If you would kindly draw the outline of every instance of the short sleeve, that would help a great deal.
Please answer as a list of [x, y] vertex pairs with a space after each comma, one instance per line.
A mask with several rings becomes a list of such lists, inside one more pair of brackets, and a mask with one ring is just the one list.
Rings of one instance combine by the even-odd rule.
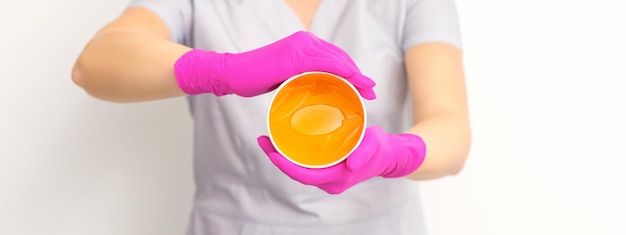
[[183, 44], [188, 44], [189, 40], [192, 22], [192, 13], [193, 13], [191, 0], [132, 0], [128, 7], [142, 7], [150, 10], [160, 17], [167, 26], [172, 37], [172, 41]]
[[459, 19], [456, 7], [455, 0], [407, 0], [406, 10], [406, 17], [405, 21], [402, 46], [405, 51], [416, 45], [427, 42], [440, 42], [447, 43], [459, 48], [462, 48], [461, 34], [460, 30]]

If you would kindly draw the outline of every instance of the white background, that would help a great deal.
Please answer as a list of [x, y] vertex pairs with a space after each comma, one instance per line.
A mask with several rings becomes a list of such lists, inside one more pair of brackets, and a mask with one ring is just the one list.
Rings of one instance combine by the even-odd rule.
[[[466, 68], [474, 134], [472, 151], [464, 171], [456, 176], [423, 183], [423, 198], [429, 229], [432, 235], [603, 234], [626, 234], [623, 224], [626, 217], [625, 157], [626, 83], [626, 16], [623, 3], [611, 0], [586, 1], [570, 0], [477, 0], [458, 2], [464, 38]], [[98, 28], [121, 12], [128, 1], [57, 0], [53, 1], [1, 1], [0, 9], [0, 234], [23, 235], [139, 235], [167, 235], [184, 233], [193, 193], [191, 166], [191, 123], [184, 98], [137, 104], [112, 104], [91, 98], [71, 83], [70, 72], [74, 60], [84, 45]]]

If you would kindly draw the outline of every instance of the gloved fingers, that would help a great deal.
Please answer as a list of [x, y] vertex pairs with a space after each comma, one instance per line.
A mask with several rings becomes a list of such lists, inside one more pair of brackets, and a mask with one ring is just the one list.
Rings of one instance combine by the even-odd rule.
[[372, 79], [362, 74], [358, 67], [346, 51], [331, 43], [320, 39], [318, 42], [318, 46], [327, 51], [332, 51], [341, 57], [339, 59], [345, 62], [351, 66], [357, 72], [354, 77], [344, 77], [352, 83], [360, 92], [363, 97], [370, 100], [375, 99], [375, 94], [372, 89], [376, 84]]
[[[360, 83], [366, 83], [367, 85], [361, 85], [363, 86], [355, 85], [354, 84], [355, 87], [362, 97], [368, 100], [372, 100], [376, 99], [376, 95], [372, 87], [376, 84], [369, 78], [361, 74], [358, 74], [352, 78], [348, 78], [347, 80], [353, 84]], [[369, 84], [373, 83], [374, 85], [369, 86]]]
[[377, 84], [372, 79], [362, 74], [356, 64], [346, 52], [340, 48], [314, 35], [315, 34], [304, 34], [309, 38], [312, 45], [311, 50], [304, 50], [304, 57], [309, 59], [308, 61], [301, 59], [302, 64], [303, 66], [299, 72], [299, 73], [309, 71], [319, 71], [331, 73], [342, 77], [352, 84], [359, 92], [363, 98], [370, 100], [377, 98], [372, 88]]
[[357, 72], [347, 61], [334, 51], [321, 46], [323, 40], [310, 32], [302, 31], [301, 32], [297, 32], [288, 37], [292, 37], [296, 39], [293, 41], [298, 43], [293, 45], [301, 54], [295, 54], [293, 67], [294, 67], [297, 73], [300, 73], [312, 71], [320, 71], [335, 74], [344, 77], [351, 77]]
[[328, 56], [336, 59], [340, 61], [344, 62], [355, 70], [360, 73], [360, 71], [357, 65], [356, 64], [349, 55], [345, 51], [329, 42], [320, 39], [314, 43], [315, 47], [319, 50], [328, 54]]
[[379, 145], [377, 136], [377, 131], [374, 127], [370, 127], [366, 129], [363, 139], [357, 148], [347, 157], [346, 162], [346, 168], [352, 172], [355, 172], [362, 168], [371, 158], [375, 154], [377, 150]]
[[319, 43], [318, 45], [325, 50], [329, 50], [334, 52], [338, 54], [343, 60], [347, 62], [351, 65], [358, 70], [358, 67], [351, 57], [347, 52], [335, 45], [329, 42], [320, 39]]
[[262, 150], [264, 151], [272, 163], [276, 166], [284, 173], [293, 179], [302, 183], [307, 184], [300, 178], [304, 177], [304, 174], [300, 172], [299, 166], [294, 164], [285, 158], [285, 157], [278, 153], [268, 136], [261, 136], [257, 138], [257, 141]]
[[334, 54], [338, 55], [341, 60], [342, 60], [353, 66], [354, 66], [354, 68], [358, 70], [358, 66], [356, 64], [351, 58], [344, 50], [333, 44], [320, 38], [313, 34], [311, 34], [314, 40], [313, 40], [316, 46], [323, 51], [330, 51], [334, 52]]
[[300, 73], [304, 72], [317, 71], [325, 72], [337, 75], [341, 77], [352, 77], [359, 72], [354, 70], [351, 66], [347, 66], [346, 62], [328, 56], [322, 55], [305, 55], [305, 58], [302, 59], [297, 72]]
[[376, 99], [376, 95], [373, 88], [376, 84], [373, 80], [354, 69], [346, 65], [346, 62], [341, 62], [339, 61], [321, 57], [317, 57], [315, 58], [311, 58], [307, 61], [303, 62], [299, 73], [310, 71], [318, 71], [331, 73], [341, 77], [345, 79], [354, 86], [363, 98], [370, 100]]
[[317, 187], [329, 194], [334, 194], [334, 195], [343, 193], [344, 192], [351, 187], [345, 186], [343, 182], [341, 183], [336, 183], [321, 185]]
[[[282, 83], [282, 81], [279, 83], [277, 83], [272, 85], [267, 88], [268, 89], [263, 90], [261, 94], [264, 94], [272, 91], [278, 88]], [[260, 95], [259, 93], [258, 95]], [[250, 95], [249, 97], [251, 97]]]
[[343, 175], [343, 171], [345, 171], [343, 164], [332, 166], [332, 167], [316, 169], [303, 167], [295, 164], [287, 159], [283, 156], [277, 153], [273, 153], [268, 155], [272, 163], [277, 166], [280, 170], [291, 178], [297, 181], [307, 185], [317, 185], [331, 182], [335, 181]]
[[376, 98], [374, 93], [373, 88], [376, 84], [372, 79], [364, 75], [359, 72], [355, 72], [352, 76], [342, 76], [338, 74], [336, 74], [342, 77], [349, 82], [360, 91], [361, 90], [363, 90], [365, 95], [366, 93], [370, 99], [371, 98]]
[[258, 144], [264, 152], [268, 155], [272, 153], [277, 153], [277, 151], [271, 142], [271, 141], [268, 136], [259, 136], [257, 139]]

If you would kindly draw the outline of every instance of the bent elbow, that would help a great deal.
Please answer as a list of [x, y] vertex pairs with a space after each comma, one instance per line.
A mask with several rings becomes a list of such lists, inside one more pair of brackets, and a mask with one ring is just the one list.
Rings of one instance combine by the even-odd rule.
[[79, 58], [72, 69], [71, 74], [71, 78], [74, 84], [81, 88], [90, 96], [101, 100], [113, 102], [119, 102], [121, 101], [112, 98], [107, 90], [107, 86], [102, 82], [100, 77], [94, 76], [94, 69], [90, 67], [84, 58]]
[[81, 88], [89, 95], [93, 97], [98, 99], [102, 99], [106, 100], [102, 93], [103, 87], [102, 89], [103, 82], [98, 80], [101, 80], [101, 76], [97, 75], [102, 73], [98, 71], [98, 65], [97, 56], [94, 56], [91, 43], [84, 48], [82, 53], [77, 58], [73, 67], [71, 71], [71, 78], [74, 84]]
[[86, 69], [84, 63], [80, 57], [72, 69], [71, 74], [71, 78], [74, 84], [81, 88], [88, 94], [93, 97], [98, 98], [102, 98], [97, 94], [99, 93], [94, 85], [89, 81], [89, 77], [85, 71]]
[[466, 146], [462, 152], [451, 166], [449, 171], [449, 175], [453, 176], [458, 174], [464, 169], [467, 159], [469, 155], [469, 148], [471, 140], [468, 140], [468, 142]]
[[461, 160], [455, 164], [450, 168], [449, 175], [452, 176], [458, 175], [463, 169], [465, 165], [465, 159]]
[[76, 62], [76, 63], [72, 69], [71, 74], [71, 78], [74, 84], [84, 89], [84, 82], [82, 77], [81, 76], [80, 68], [79, 67], [78, 62]]

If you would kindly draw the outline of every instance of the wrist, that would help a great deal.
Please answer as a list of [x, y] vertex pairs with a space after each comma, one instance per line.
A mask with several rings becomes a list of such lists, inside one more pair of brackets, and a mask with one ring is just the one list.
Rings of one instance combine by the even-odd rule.
[[198, 49], [192, 49], [180, 57], [176, 62], [174, 66], [174, 71], [177, 83], [181, 90], [185, 93], [190, 95], [194, 95], [206, 93], [212, 93], [217, 96], [220, 96], [232, 93], [229, 88], [226, 82], [220, 74], [224, 67], [224, 54]]
[[391, 135], [389, 147], [392, 152], [394, 153], [390, 154], [393, 159], [393, 163], [382, 176], [386, 178], [394, 178], [407, 176], [412, 173], [420, 167], [424, 160], [426, 155], [426, 144], [420, 136], [410, 133], [401, 133], [403, 134]]

